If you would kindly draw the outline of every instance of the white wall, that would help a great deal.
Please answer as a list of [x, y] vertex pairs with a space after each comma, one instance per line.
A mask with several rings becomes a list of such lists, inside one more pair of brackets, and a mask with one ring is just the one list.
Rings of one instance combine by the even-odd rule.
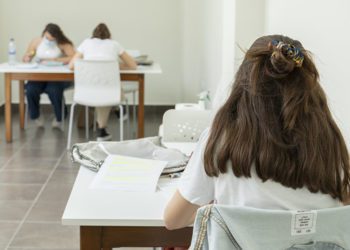
[[[3, 17], [3, 2], [4, 1], [0, 0], [0, 62], [2, 62], [6, 60], [6, 58], [5, 60], [7, 54], [6, 53], [7, 50], [2, 49], [2, 48], [4, 45], [2, 37], [3, 37], [2, 31], [3, 29], [4, 24]], [[1, 74], [0, 76], [0, 106], [4, 104], [4, 85], [3, 80], [4, 82], [4, 78]]]
[[243, 60], [245, 52], [258, 37], [264, 35], [265, 29], [265, 0], [236, 0], [236, 5], [235, 20], [236, 24], [235, 35], [235, 73]]
[[184, 2], [184, 18], [183, 22], [184, 36], [183, 44], [184, 48], [184, 84], [183, 88], [184, 94], [184, 101], [191, 102], [197, 101], [198, 98], [191, 93], [198, 93], [203, 90], [210, 90], [212, 98], [223, 83], [227, 81], [226, 75], [229, 75], [229, 79], [232, 78], [234, 49], [233, 50], [234, 38], [234, 1], [228, 0], [195, 0]]
[[[149, 54], [153, 59], [161, 64], [163, 71], [163, 75], [146, 76], [146, 93], [145, 100], [146, 104], [171, 104], [181, 101], [182, 95], [183, 68], [182, 51], [182, 20], [183, 14], [182, 1], [164, 0], [149, 0], [145, 1], [133, 0], [106, 0], [102, 1], [66, 0], [57, 1], [37, 0], [33, 1], [13, 0], [0, 0], [0, 61], [5, 61], [8, 41], [11, 36], [15, 38], [19, 57], [23, 54], [27, 45], [32, 38], [40, 35], [46, 23], [51, 22], [58, 23], [67, 35], [77, 45], [85, 38], [90, 36], [93, 29], [97, 24], [102, 21], [107, 23], [111, 30], [113, 38], [119, 41], [124, 47], [132, 49], [139, 49], [144, 53]], [[17, 101], [17, 88], [13, 88], [13, 99]], [[2, 92], [4, 87], [0, 86]]]
[[306, 1], [300, 0], [294, 0], [292, 5], [288, 0], [267, 0], [266, 10], [267, 14], [266, 31], [271, 34], [276, 33], [284, 34], [301, 41], [306, 49], [313, 52], [317, 66], [321, 76], [321, 83], [325, 90], [333, 113], [346, 138], [348, 146], [350, 146], [350, 114], [349, 116], [350, 100], [349, 96], [350, 90], [350, 84], [349, 65], [350, 51], [348, 47], [350, 43], [350, 32], [348, 32], [350, 25], [350, 17], [349, 13], [350, 7], [350, 1], [346, 0], [310, 0]]
[[[213, 108], [218, 109], [226, 100], [231, 91], [231, 89], [234, 79], [234, 75], [243, 60], [244, 53], [251, 45], [254, 40], [264, 34], [265, 22], [265, 0], [238, 0], [234, 1], [227, 0], [222, 1], [221, 12], [222, 19], [221, 22], [222, 29], [220, 30], [221, 34], [221, 44], [219, 45], [221, 48], [221, 65], [216, 65], [221, 68], [220, 73], [220, 77], [217, 85], [212, 85], [211, 88], [217, 88], [213, 102]], [[213, 39], [219, 39], [215, 35]]]

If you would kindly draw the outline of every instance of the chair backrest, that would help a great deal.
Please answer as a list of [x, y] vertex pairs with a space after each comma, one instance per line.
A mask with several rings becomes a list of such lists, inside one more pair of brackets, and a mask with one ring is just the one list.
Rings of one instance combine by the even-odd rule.
[[211, 111], [207, 110], [167, 110], [163, 116], [163, 135], [162, 142], [197, 142], [203, 130], [210, 126], [212, 115]]
[[178, 103], [176, 104], [175, 105], [175, 110], [205, 110], [197, 103]]
[[194, 227], [191, 248], [196, 250], [203, 249], [246, 249], [261, 250], [265, 249], [274, 250], [323, 250], [328, 249], [332, 250], [350, 249], [350, 206], [309, 211], [290, 211], [270, 210], [241, 207], [218, 205], [209, 205], [198, 209]]
[[74, 67], [75, 90], [73, 99], [76, 103], [88, 106], [92, 106], [96, 107], [101, 106], [111, 106], [119, 104], [121, 101], [121, 91], [120, 76], [119, 63], [116, 61], [100, 61], [80, 60], [76, 60]]

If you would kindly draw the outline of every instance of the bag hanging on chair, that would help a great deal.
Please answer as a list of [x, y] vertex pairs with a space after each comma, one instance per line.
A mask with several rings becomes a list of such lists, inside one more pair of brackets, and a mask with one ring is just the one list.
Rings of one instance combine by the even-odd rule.
[[183, 171], [189, 159], [190, 158], [178, 150], [162, 147], [160, 141], [160, 137], [149, 137], [147, 138], [117, 142], [92, 142], [75, 144], [71, 149], [71, 156], [72, 162], [78, 163], [88, 168], [93, 171], [98, 172], [104, 161], [108, 155], [113, 154], [147, 159], [167, 161], [168, 163], [161, 174], [169, 174]]

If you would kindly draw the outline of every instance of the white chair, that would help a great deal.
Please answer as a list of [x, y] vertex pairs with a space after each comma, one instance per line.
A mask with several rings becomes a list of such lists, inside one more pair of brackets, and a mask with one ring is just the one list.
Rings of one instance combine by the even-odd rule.
[[197, 103], [179, 103], [175, 104], [175, 109], [178, 110], [205, 110]]
[[211, 111], [207, 110], [169, 110], [164, 113], [163, 118], [163, 133], [162, 142], [197, 142], [203, 130], [209, 127], [212, 119], [212, 115]]
[[164, 147], [178, 149], [187, 155], [191, 154], [194, 149], [197, 142], [201, 134], [204, 130], [210, 126], [212, 118], [212, 112], [208, 110], [173, 110], [173, 109], [165, 112], [163, 116], [163, 123], [162, 121], [163, 132], [161, 142]]
[[72, 107], [71, 105], [67, 147], [68, 150], [70, 148], [74, 113], [74, 108], [76, 104], [78, 104], [86, 106], [86, 121], [86, 137], [89, 137], [88, 130], [88, 107], [119, 106], [121, 116], [120, 119], [120, 140], [123, 141], [123, 112], [120, 77], [119, 65], [117, 61], [97, 61], [79, 60], [75, 62], [75, 71], [74, 75], [75, 81], [75, 88]]
[[267, 250], [279, 250], [283, 249], [288, 250], [341, 250], [350, 249], [350, 206], [339, 207], [308, 211], [296, 211], [276, 210], [260, 209], [245, 207], [221, 205], [208, 205], [198, 209], [194, 225], [191, 245], [190, 250], [230, 249], [235, 250], [242, 249]]
[[[135, 136], [136, 134], [136, 96], [136, 92], [140, 91], [139, 90], [139, 87], [137, 82], [127, 81], [123, 81], [121, 87], [122, 85], [122, 90], [124, 94], [132, 94], [133, 113], [133, 130]], [[129, 110], [129, 105], [130, 104], [126, 103], [126, 109]]]
[[[175, 110], [183, 110], [194, 111], [203, 110], [198, 103], [178, 103], [176, 104], [175, 105]], [[158, 136], [163, 137], [164, 132], [163, 129], [163, 124], [161, 124], [159, 128]]]

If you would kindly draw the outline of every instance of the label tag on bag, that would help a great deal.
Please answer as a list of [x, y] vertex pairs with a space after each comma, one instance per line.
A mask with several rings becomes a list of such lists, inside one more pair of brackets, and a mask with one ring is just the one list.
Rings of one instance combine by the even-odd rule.
[[291, 231], [291, 235], [294, 236], [301, 235], [312, 234], [316, 232], [317, 211], [313, 211], [311, 210], [309, 211], [294, 211], [292, 212]]

